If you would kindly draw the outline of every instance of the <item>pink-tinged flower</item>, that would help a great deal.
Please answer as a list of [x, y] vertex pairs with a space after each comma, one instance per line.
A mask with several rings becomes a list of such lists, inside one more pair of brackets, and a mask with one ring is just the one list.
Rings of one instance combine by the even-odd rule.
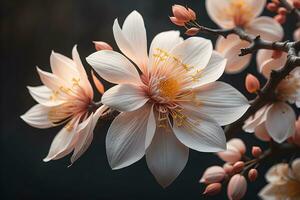
[[241, 139], [235, 138], [227, 142], [227, 146], [226, 151], [218, 152], [217, 154], [223, 161], [230, 162], [236, 162], [240, 160], [242, 155], [245, 154], [246, 150], [246, 147], [244, 143]]
[[231, 200], [239, 200], [243, 198], [246, 193], [247, 189], [247, 182], [244, 176], [243, 176], [239, 174], [235, 174], [230, 180], [228, 184], [227, 193], [228, 198]]
[[[244, 28], [246, 32], [255, 35], [260, 35], [264, 39], [272, 41], [278, 41], [282, 39], [284, 33], [282, 28], [280, 24], [272, 18], [264, 16], [258, 17], [264, 9], [267, 0], [206, 0], [206, 8], [209, 15], [212, 20], [222, 28], [232, 28], [238, 26]], [[225, 71], [228, 73], [236, 73], [242, 70], [249, 65], [251, 59], [251, 55], [242, 56], [238, 56], [240, 53], [240, 49], [250, 46], [248, 42], [240, 40], [238, 36], [234, 35], [229, 35], [226, 39], [220, 36], [216, 44], [216, 50], [228, 59]]]
[[218, 166], [212, 166], [208, 168], [207, 168], [203, 174], [202, 178], [200, 179], [200, 183], [210, 184], [211, 183], [221, 182], [225, 177], [226, 174], [224, 169], [222, 167]]
[[42, 86], [32, 87], [28, 87], [30, 94], [38, 103], [23, 115], [21, 117], [25, 122], [34, 127], [39, 128], [47, 128], [56, 126], [67, 123], [66, 124], [63, 129], [57, 134], [52, 143], [48, 155], [44, 160], [45, 162], [61, 158], [73, 151], [73, 154], [71, 158], [72, 163], [80, 157], [86, 150], [92, 141], [94, 128], [98, 119], [107, 108], [106, 106], [102, 106], [96, 110], [93, 106], [92, 102], [93, 96], [93, 91], [88, 79], [87, 75], [82, 65], [79, 55], [75, 46], [72, 53], [73, 59], [68, 58], [58, 53], [52, 52], [50, 59], [51, 68], [53, 73], [49, 73], [37, 68], [40, 77], [43, 84]]
[[114, 51], [98, 51], [89, 56], [87, 60], [101, 77], [112, 83], [119, 84], [105, 92], [102, 98], [102, 103], [123, 113], [115, 118], [110, 127], [106, 139], [106, 147], [109, 164], [114, 169], [119, 169], [131, 165], [142, 158], [146, 153], [146, 160], [150, 170], [162, 186], [166, 187], [180, 174], [187, 162], [189, 149], [206, 152], [217, 152], [225, 149], [226, 142], [224, 132], [220, 126], [231, 123], [239, 118], [249, 107], [247, 99], [231, 86], [222, 82], [214, 82], [223, 74], [226, 60], [217, 53], [213, 52], [211, 41], [198, 37], [191, 37], [184, 41], [176, 30], [159, 33], [152, 41], [148, 57], [146, 33], [142, 16], [134, 10], [126, 19], [121, 30], [117, 20], [114, 21], [113, 30], [116, 42], [122, 52], [135, 63], [138, 69], [123, 55]]
[[269, 183], [260, 191], [259, 195], [263, 200], [276, 199], [281, 199], [296, 200], [300, 199], [300, 160], [299, 158], [295, 160], [294, 160], [291, 168], [285, 163], [281, 163], [274, 166], [270, 168], [266, 175], [266, 178]]
[[285, 64], [287, 59], [287, 53], [285, 52], [281, 52], [270, 50], [260, 50], [257, 54], [256, 60], [257, 62], [258, 71], [267, 78], [269, 78], [272, 70], [278, 70], [282, 68]]
[[292, 107], [285, 102], [289, 102], [291, 104], [295, 103], [298, 108], [300, 107], [300, 68], [296, 67], [284, 80], [282, 80], [279, 84], [275, 90], [277, 101], [271, 104], [269, 104], [263, 107], [247, 120], [245, 122], [243, 129], [247, 132], [255, 132], [255, 135], [260, 139], [264, 141], [270, 140], [270, 137], [277, 142], [280, 143], [284, 141], [295, 133], [295, 126], [296, 116], [294, 111]]

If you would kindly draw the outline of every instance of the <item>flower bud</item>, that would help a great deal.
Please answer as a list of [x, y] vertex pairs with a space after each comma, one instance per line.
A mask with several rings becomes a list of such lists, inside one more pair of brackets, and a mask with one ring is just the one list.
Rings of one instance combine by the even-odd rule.
[[179, 20], [175, 17], [169, 17], [172, 23], [178, 26], [184, 26], [185, 24], [185, 23]]
[[227, 195], [230, 200], [239, 200], [243, 198], [247, 190], [247, 182], [244, 176], [239, 175], [241, 174], [236, 174], [230, 179], [227, 190]]
[[223, 166], [223, 168], [226, 174], [231, 175], [233, 171], [233, 166], [231, 164], [227, 163], [226, 162]]
[[242, 171], [245, 165], [243, 161], [240, 161], [236, 162], [233, 166], [233, 171], [236, 173], [238, 173]]
[[252, 74], [248, 74], [246, 77], [245, 82], [245, 86], [248, 92], [251, 93], [255, 93], [259, 88], [260, 90], [260, 83], [258, 79], [254, 76]]
[[287, 9], [283, 7], [280, 7], [278, 10], [278, 14], [282, 15], [286, 15], [287, 13]]
[[298, 0], [294, 0], [293, 2], [293, 6], [298, 9], [300, 8], [300, 1]]
[[262, 152], [261, 148], [257, 146], [253, 146], [252, 149], [251, 154], [252, 152], [252, 154], [255, 158], [259, 157], [262, 153]]
[[172, 6], [172, 10], [174, 17], [175, 17], [179, 20], [185, 22], [186, 22], [190, 21], [190, 17], [191, 19], [189, 11], [183, 6], [179, 5], [174, 5]]
[[221, 191], [222, 187], [221, 183], [214, 183], [210, 184], [206, 187], [204, 192], [202, 193], [206, 195], [212, 196], [217, 194]]
[[294, 31], [293, 35], [293, 39], [296, 41], [299, 41], [300, 39], [300, 28], [298, 28]]
[[286, 16], [284, 15], [279, 14], [275, 16], [274, 19], [280, 24], [284, 24], [286, 21]]
[[208, 184], [213, 183], [220, 182], [224, 179], [225, 175], [225, 172], [223, 168], [219, 166], [212, 166], [208, 168], [207, 168], [203, 174], [202, 178], [200, 179], [200, 183], [204, 183]]
[[278, 7], [279, 6], [274, 3], [268, 3], [267, 6], [267, 10], [271, 11], [272, 12], [276, 12], [278, 8]]
[[230, 145], [237, 149], [241, 154], [245, 154], [246, 152], [246, 148], [245, 144], [241, 139], [237, 138], [234, 138], [228, 141], [229, 146]]
[[94, 45], [95, 45], [95, 49], [98, 51], [103, 50], [113, 50], [113, 49], [108, 43], [101, 41], [93, 41]]
[[250, 169], [248, 173], [248, 179], [252, 182], [253, 182], [257, 179], [258, 173], [259, 172], [255, 169]]
[[190, 8], [188, 8], [188, 11], [190, 15], [190, 19], [192, 20], [196, 20], [196, 13], [194, 12], [195, 11]]
[[191, 28], [190, 28], [184, 33], [189, 36], [194, 36], [199, 33], [199, 30], [201, 29], [193, 27]]

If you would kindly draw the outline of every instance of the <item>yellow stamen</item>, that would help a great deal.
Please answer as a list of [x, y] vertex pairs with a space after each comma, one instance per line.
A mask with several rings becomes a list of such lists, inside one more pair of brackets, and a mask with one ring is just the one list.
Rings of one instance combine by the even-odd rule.
[[162, 95], [162, 96], [166, 97], [170, 99], [174, 99], [178, 93], [180, 89], [180, 85], [177, 80], [173, 78], [168, 78], [170, 79], [161, 80], [158, 85], [159, 90]]

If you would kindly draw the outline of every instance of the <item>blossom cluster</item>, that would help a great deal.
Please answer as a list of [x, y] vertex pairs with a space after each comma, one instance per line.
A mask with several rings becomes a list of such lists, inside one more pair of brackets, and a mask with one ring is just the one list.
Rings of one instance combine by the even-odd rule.
[[[130, 12], [121, 27], [117, 18], [113, 24], [113, 35], [120, 52], [113, 49], [110, 44], [102, 41], [94, 41], [96, 51], [85, 58], [93, 69], [91, 76], [96, 90], [101, 94], [101, 101], [95, 103], [93, 87], [83, 66], [75, 44], [72, 53], [72, 59], [52, 51], [50, 58], [51, 73], [36, 68], [43, 85], [28, 88], [30, 94], [38, 104], [29, 109], [21, 118], [30, 125], [37, 128], [48, 128], [65, 124], [53, 140], [48, 155], [44, 158], [44, 162], [59, 159], [71, 153], [71, 164], [75, 162], [88, 148], [92, 142], [95, 126], [114, 112], [115, 116], [107, 132], [105, 145], [108, 162], [111, 168], [115, 170], [130, 166], [145, 156], [148, 168], [162, 187], [167, 187], [177, 178], [187, 164], [190, 149], [201, 152], [216, 153], [220, 159], [226, 162], [223, 166], [211, 166], [204, 172], [200, 182], [206, 185], [204, 195], [216, 195], [227, 184], [227, 195], [230, 200], [239, 200], [245, 196], [247, 189], [247, 181], [254, 182], [258, 177], [258, 166], [264, 163], [266, 158], [275, 156], [279, 149], [288, 147], [299, 150], [300, 140], [300, 119], [294, 109], [300, 107], [300, 69], [297, 65], [278, 81], [274, 87], [269, 90], [270, 94], [267, 100], [263, 96], [265, 91], [260, 82], [254, 75], [248, 74], [245, 80], [245, 87], [249, 93], [257, 94], [259, 106], [256, 110], [249, 100], [240, 92], [229, 84], [218, 80], [224, 73], [237, 74], [249, 67], [254, 53], [241, 54], [241, 49], [254, 48], [257, 41], [266, 41], [257, 50], [256, 58], [257, 70], [266, 80], [268, 84], [274, 78], [274, 74], [282, 73], [289, 62], [291, 51], [286, 50], [288, 46], [284, 42], [281, 49], [275, 45], [284, 38], [284, 30], [282, 26], [288, 19], [289, 14], [300, 8], [300, 1], [274, 0], [270, 2], [263, 0], [206, 0], [205, 4], [208, 15], [221, 28], [213, 30], [197, 23], [197, 14], [193, 9], [179, 5], [173, 5], [170, 19], [173, 24], [186, 29], [187, 40], [182, 38], [179, 31], [173, 30], [158, 33], [147, 48], [147, 34], [142, 15], [136, 11]], [[266, 176], [269, 183], [261, 192], [260, 196], [265, 199], [277, 198], [286, 199], [299, 199], [300, 184], [299, 171], [299, 159], [295, 159], [291, 165], [281, 163], [272, 167]], [[272, 144], [273, 148], [264, 150], [253, 145], [250, 158], [246, 154], [247, 150], [245, 142], [238, 138], [229, 139], [222, 126], [229, 125], [244, 118], [240, 124], [244, 131], [253, 133], [259, 140]], [[210, 40], [197, 36], [201, 31], [219, 35], [215, 47]], [[277, 14], [273, 17], [260, 16], [265, 8]], [[116, 85], [105, 90], [102, 80]], [[300, 39], [299, 28], [294, 33], [294, 40]], [[252, 112], [249, 117], [245, 118], [248, 112]]]

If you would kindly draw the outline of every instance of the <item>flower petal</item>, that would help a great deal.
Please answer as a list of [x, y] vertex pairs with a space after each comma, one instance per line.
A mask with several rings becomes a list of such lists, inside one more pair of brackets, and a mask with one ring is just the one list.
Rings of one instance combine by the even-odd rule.
[[248, 24], [246, 28], [245, 28], [248, 33], [255, 35], [260, 35], [263, 39], [271, 41], [279, 41], [283, 38], [284, 32], [282, 27], [277, 21], [270, 17], [262, 16], [264, 17], [259, 17], [253, 20]]
[[272, 106], [266, 105], [260, 109], [252, 116], [246, 120], [244, 124], [243, 129], [246, 132], [254, 132], [256, 127], [260, 125], [261, 123], [265, 122], [266, 118], [267, 118], [267, 114], [269, 110]]
[[50, 109], [49, 107], [46, 107], [39, 104], [37, 104], [30, 109], [24, 114], [20, 117], [28, 124], [36, 128], [48, 128], [54, 126], [48, 118], [48, 113]]
[[187, 104], [183, 105], [186, 109], [193, 110], [197, 111], [198, 113], [207, 115], [213, 119], [222, 126], [229, 124], [235, 121], [241, 117], [245, 113], [249, 106], [248, 101], [240, 92], [228, 84], [226, 83], [217, 81], [217, 82], [207, 84], [203, 86], [196, 88], [194, 91], [195, 96], [200, 105], [195, 105]]
[[180, 142], [175, 136], [173, 132], [170, 127], [164, 128], [158, 127], [156, 130], [155, 135], [150, 146], [149, 147], [146, 152], [146, 159], [148, 167], [160, 185], [165, 188], [171, 184], [181, 172], [185, 166], [188, 160], [189, 149]]
[[186, 115], [188, 117], [185, 122], [181, 125], [174, 123], [173, 130], [177, 138], [186, 146], [197, 151], [204, 152], [217, 152], [226, 150], [226, 140], [224, 132], [217, 122], [202, 114], [197, 113], [197, 117], [193, 116], [192, 112], [195, 113], [195, 111], [186, 111]]
[[109, 50], [102, 50], [96, 52], [92, 54], [86, 58], [87, 62], [91, 65], [100, 76], [106, 80], [112, 83], [120, 84], [125, 83], [141, 83], [140, 79], [139, 74], [134, 65], [125, 57], [117, 52]]
[[134, 163], [139, 160], [144, 156], [145, 152], [145, 140], [147, 133], [148, 120], [151, 110], [151, 105], [147, 104], [139, 109], [135, 111], [131, 112], [125, 112], [118, 115], [111, 124], [106, 137], [106, 147], [107, 157], [110, 165], [112, 169], [118, 169], [126, 167]]
[[147, 127], [147, 132], [145, 140], [145, 149], [147, 149], [151, 143], [152, 140], [154, 136], [156, 128], [156, 120], [153, 109], [153, 106], [152, 106], [150, 111]]
[[99, 118], [104, 111], [107, 110], [107, 107], [103, 105], [101, 107], [97, 109], [95, 113], [91, 114], [88, 119], [87, 119], [80, 124], [78, 126], [78, 137], [77, 137], [75, 145], [73, 154], [71, 158], [71, 163], [73, 163], [87, 150], [91, 143], [93, 139], [93, 132]]
[[46, 72], [42, 70], [37, 67], [37, 70], [40, 77], [42, 83], [50, 89], [55, 91], [59, 89], [63, 84], [64, 86], [64, 81], [57, 76], [51, 73], [47, 72]]
[[229, 20], [225, 18], [224, 19], [224, 15], [220, 14], [224, 12], [224, 8], [228, 8], [230, 1], [218, 0], [206, 0], [205, 3], [207, 12], [210, 18], [219, 26], [223, 28], [233, 28], [234, 26], [234, 24], [233, 20]]
[[74, 122], [73, 128], [71, 129], [70, 130], [67, 124], [58, 134], [57, 134], [52, 142], [48, 155], [42, 160], [45, 162], [47, 162], [51, 160], [56, 160], [61, 158], [65, 156], [70, 153], [73, 149], [73, 142], [76, 137], [77, 130], [78, 126], [79, 118], [74, 118], [69, 122], [72, 123]]
[[263, 123], [259, 125], [255, 128], [255, 136], [259, 139], [263, 141], [270, 141], [271, 139], [271, 137], [269, 135], [267, 129], [266, 131], [265, 123]]
[[201, 72], [199, 75], [201, 77], [194, 83], [193, 84], [193, 88], [209, 83], [213, 82], [220, 78], [223, 73], [227, 62], [225, 58], [218, 53], [214, 51], [207, 65]]
[[120, 50], [129, 58], [136, 63], [137, 66], [144, 72], [148, 61], [147, 48], [147, 43], [146, 32], [143, 19], [141, 15], [136, 11], [132, 11], [127, 17], [124, 22], [122, 29], [120, 27], [118, 23], [118, 20], [116, 19], [113, 26], [113, 31], [116, 42]]
[[212, 55], [213, 51], [213, 47], [211, 41], [200, 37], [190, 37], [180, 44], [175, 47], [171, 52], [172, 55], [179, 59], [182, 63], [192, 67], [192, 69], [189, 73], [194, 73], [194, 72], [207, 66]]
[[43, 86], [32, 87], [30, 86], [27, 87], [29, 91], [29, 92], [33, 98], [35, 100], [40, 104], [44, 105], [42, 106], [46, 106], [50, 107], [59, 105], [65, 102], [59, 99], [54, 99], [56, 98], [51, 99], [51, 96], [53, 93], [50, 89], [43, 85]]
[[137, 109], [143, 106], [149, 99], [145, 96], [144, 92], [141, 87], [129, 84], [121, 84], [123, 85], [118, 85], [111, 88], [104, 93], [102, 97], [102, 103], [109, 106], [110, 107], [119, 111], [132, 111]]
[[255, 17], [256, 17], [260, 15], [263, 11], [266, 5], [266, 0], [258, 0], [260, 1], [254, 0], [247, 0], [247, 1], [250, 5], [252, 9], [253, 13], [252, 13], [254, 18]]
[[279, 102], [280, 103], [275, 103], [269, 111], [267, 115], [266, 126], [266, 128], [269, 134], [276, 142], [281, 143], [287, 139], [287, 138], [295, 133], [295, 126], [296, 116], [293, 110], [288, 104]]

